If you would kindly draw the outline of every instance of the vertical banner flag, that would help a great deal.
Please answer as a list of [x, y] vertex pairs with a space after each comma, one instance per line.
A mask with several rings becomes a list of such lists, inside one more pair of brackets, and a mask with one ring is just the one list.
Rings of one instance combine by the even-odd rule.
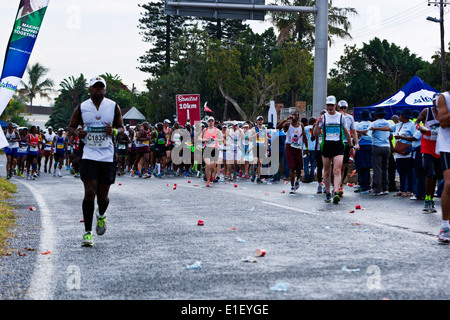
[[[25, 71], [32, 51], [38, 35], [48, 4], [50, 0], [20, 0], [19, 8], [17, 14], [12, 33], [10, 37], [6, 52], [2, 73], [0, 79], [0, 116], [7, 106], [18, 87]], [[0, 131], [0, 149], [8, 145], [2, 129]]]

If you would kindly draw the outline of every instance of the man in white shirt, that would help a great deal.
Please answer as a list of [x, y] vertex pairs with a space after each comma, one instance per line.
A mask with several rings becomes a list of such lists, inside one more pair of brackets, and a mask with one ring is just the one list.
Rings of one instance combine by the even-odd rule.
[[[80, 177], [84, 184], [84, 188], [85, 192], [82, 207], [84, 220], [85, 232], [83, 239], [82, 246], [93, 246], [94, 242], [91, 233], [95, 204], [94, 202], [96, 198], [98, 206], [96, 231], [98, 235], [103, 235], [106, 229], [106, 219], [105, 212], [109, 203], [109, 193], [110, 185], [114, 183], [116, 174], [116, 164], [114, 161], [114, 145], [112, 137], [124, 132], [123, 120], [120, 108], [115, 102], [105, 97], [106, 93], [106, 81], [100, 77], [96, 77], [90, 80], [90, 85], [89, 89], [90, 99], [82, 102], [80, 106], [75, 109], [69, 124], [68, 130], [72, 135], [77, 136], [85, 142], [82, 159], [80, 165]], [[78, 125], [85, 125], [85, 128], [78, 129]]]

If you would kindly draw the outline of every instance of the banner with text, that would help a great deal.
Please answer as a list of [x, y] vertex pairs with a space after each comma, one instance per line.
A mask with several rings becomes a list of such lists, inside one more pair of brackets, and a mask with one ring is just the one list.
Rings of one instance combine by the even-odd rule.
[[176, 96], [177, 120], [180, 125], [185, 126], [185, 124], [188, 120], [193, 125], [201, 120], [200, 99], [200, 94], [181, 94]]
[[[50, 0], [20, 0], [19, 8], [17, 14], [12, 33], [9, 40], [6, 52], [2, 73], [0, 79], [0, 116], [9, 103], [12, 97], [17, 90], [27, 66], [30, 56], [35, 44], [48, 4]], [[0, 149], [8, 145], [2, 129], [0, 132]]]

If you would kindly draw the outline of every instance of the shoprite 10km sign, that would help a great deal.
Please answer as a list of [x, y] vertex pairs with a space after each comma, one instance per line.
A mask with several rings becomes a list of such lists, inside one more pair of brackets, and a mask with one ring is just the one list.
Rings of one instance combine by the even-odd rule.
[[184, 95], [176, 95], [177, 120], [180, 125], [184, 126], [188, 119], [192, 125], [201, 120], [200, 109], [200, 94], [186, 94]]

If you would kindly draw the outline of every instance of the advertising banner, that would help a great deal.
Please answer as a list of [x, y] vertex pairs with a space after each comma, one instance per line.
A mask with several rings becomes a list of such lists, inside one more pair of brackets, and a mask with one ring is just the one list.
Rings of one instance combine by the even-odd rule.
[[[50, 0], [20, 0], [19, 8], [7, 48], [2, 73], [0, 79], [0, 116], [7, 106], [18, 87], [25, 71], [32, 51], [39, 33], [43, 19], [47, 9], [48, 4]], [[0, 148], [7, 146], [6, 139], [2, 130], [0, 130]]]

